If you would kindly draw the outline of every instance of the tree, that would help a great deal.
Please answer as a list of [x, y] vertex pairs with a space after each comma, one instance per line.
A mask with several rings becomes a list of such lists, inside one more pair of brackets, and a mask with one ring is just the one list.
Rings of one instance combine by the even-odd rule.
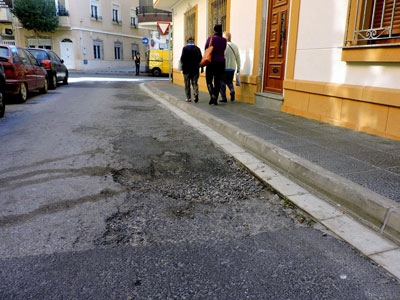
[[56, 8], [54, 0], [15, 0], [13, 9], [11, 10], [13, 14], [17, 17], [25, 29], [34, 31], [37, 38], [38, 32], [53, 32], [57, 29], [59, 22], [56, 12]]

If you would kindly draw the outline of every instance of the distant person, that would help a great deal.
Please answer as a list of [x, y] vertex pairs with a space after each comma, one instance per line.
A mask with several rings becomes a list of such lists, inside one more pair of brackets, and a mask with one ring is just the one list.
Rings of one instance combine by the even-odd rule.
[[140, 54], [141, 53], [137, 52], [134, 57], [134, 60], [136, 68], [136, 75], [139, 75], [140, 71], [140, 63], [141, 57], [140, 59]]
[[181, 58], [180, 60], [182, 65], [182, 70], [184, 77], [186, 100], [187, 102], [191, 102], [191, 85], [193, 86], [194, 96], [194, 101], [196, 104], [199, 100], [199, 88], [198, 84], [199, 74], [200, 62], [202, 58], [201, 50], [194, 43], [194, 39], [192, 35], [188, 35], [186, 41], [187, 41], [187, 45], [183, 47]]
[[222, 98], [220, 102], [227, 102], [226, 91], [226, 84], [230, 91], [230, 98], [232, 102], [235, 100], [235, 88], [233, 82], [235, 71], [238, 73], [240, 72], [241, 64], [238, 46], [231, 42], [231, 33], [225, 31], [223, 36], [227, 39], [227, 46], [225, 52], [225, 71], [221, 83], [221, 88], [220, 93]]
[[221, 80], [225, 70], [225, 50], [227, 45], [227, 41], [222, 35], [222, 25], [218, 24], [214, 26], [214, 35], [209, 37], [206, 42], [205, 48], [206, 50], [209, 46], [212, 38], [212, 46], [214, 47], [212, 56], [212, 60], [210, 64], [206, 68], [206, 77], [207, 87], [210, 95], [210, 99], [209, 104], [219, 105], [217, 101], [220, 92], [221, 84]]

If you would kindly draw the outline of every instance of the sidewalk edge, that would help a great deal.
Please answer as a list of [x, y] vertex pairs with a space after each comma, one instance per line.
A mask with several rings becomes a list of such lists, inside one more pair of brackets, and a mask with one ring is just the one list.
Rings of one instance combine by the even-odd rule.
[[144, 85], [156, 94], [187, 113], [193, 117], [205, 123], [230, 140], [264, 160], [280, 171], [284, 175], [317, 194], [340, 209], [344, 210], [351, 215], [395, 242], [400, 243], [400, 205], [391, 200], [338, 175], [326, 170], [279, 147], [261, 139], [192, 105], [188, 104], [150, 84]]

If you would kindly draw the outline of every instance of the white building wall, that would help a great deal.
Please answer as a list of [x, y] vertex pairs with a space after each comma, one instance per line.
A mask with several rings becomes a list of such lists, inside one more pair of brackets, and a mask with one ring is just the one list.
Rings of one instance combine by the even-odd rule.
[[232, 42], [236, 44], [239, 47], [242, 67], [241, 74], [251, 75], [253, 70], [254, 52], [255, 34], [256, 22], [257, 4], [257, 0], [247, 0], [245, 1], [231, 1], [231, 7], [230, 30], [232, 34]]
[[348, 63], [341, 61], [342, 49], [346, 29], [348, 0], [303, 0], [301, 2], [297, 48], [294, 79], [302, 80], [346, 84], [381, 87], [388, 88], [399, 88], [398, 79], [400, 75], [400, 64], [388, 63], [383, 64], [375, 63]]
[[[251, 74], [252, 72], [254, 57], [254, 50], [256, 19], [257, 0], [248, 0], [246, 1], [231, 1], [230, 24], [230, 31], [232, 35], [232, 41], [239, 47], [242, 66], [242, 74]], [[197, 1], [184, 1], [174, 8], [173, 18], [174, 28], [174, 38], [173, 42], [174, 46], [174, 62], [173, 67], [178, 68], [181, 50], [185, 44], [184, 29], [184, 13], [196, 5], [198, 5], [197, 44], [203, 53], [205, 44], [208, 37], [208, 0], [199, 0]]]

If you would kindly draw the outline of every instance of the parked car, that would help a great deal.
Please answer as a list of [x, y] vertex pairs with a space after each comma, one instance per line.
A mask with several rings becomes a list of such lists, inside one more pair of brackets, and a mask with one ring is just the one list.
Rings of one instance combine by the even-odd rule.
[[48, 86], [47, 73], [43, 67], [39, 64], [33, 55], [24, 48], [7, 45], [0, 45], [0, 61], [4, 67], [6, 79], [6, 88], [5, 90], [6, 94], [17, 95], [19, 101], [24, 102], [27, 100], [28, 92], [39, 90], [43, 93], [47, 93]]
[[46, 49], [28, 48], [27, 50], [34, 56], [39, 63], [43, 65], [48, 74], [49, 88], [54, 89], [56, 88], [58, 82], [62, 81], [64, 84], [68, 84], [68, 70], [64, 64], [64, 60], [58, 57], [58, 56], [55, 52]]
[[5, 85], [5, 77], [4, 68], [2, 64], [0, 64], [0, 117], [1, 119], [4, 115], [5, 111], [5, 101], [4, 97]]

